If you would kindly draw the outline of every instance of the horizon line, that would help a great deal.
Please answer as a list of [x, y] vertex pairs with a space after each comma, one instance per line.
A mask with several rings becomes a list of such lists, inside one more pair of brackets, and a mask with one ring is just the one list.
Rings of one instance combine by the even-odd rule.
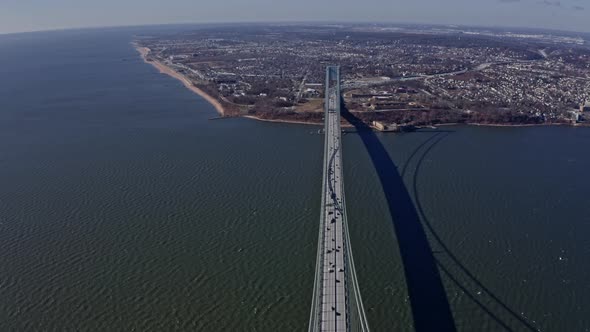
[[366, 21], [360, 20], [356, 21], [346, 20], [327, 20], [260, 20], [212, 21], [190, 22], [161, 23], [110, 25], [98, 25], [71, 27], [63, 27], [7, 32], [0, 32], [0, 36], [4, 36], [50, 32], [61, 32], [83, 30], [118, 29], [125, 29], [147, 27], [184, 26], [215, 25], [234, 25], [241, 24], [245, 25], [270, 24], [347, 24], [380, 25], [418, 25], [434, 27], [447, 27], [464, 28], [487, 29], [499, 29], [532, 30], [549, 32], [570, 33], [585, 34], [590, 36], [590, 31], [582, 31], [547, 28], [524, 26], [480, 25], [456, 24], [434, 23], [425, 23], [410, 21]]

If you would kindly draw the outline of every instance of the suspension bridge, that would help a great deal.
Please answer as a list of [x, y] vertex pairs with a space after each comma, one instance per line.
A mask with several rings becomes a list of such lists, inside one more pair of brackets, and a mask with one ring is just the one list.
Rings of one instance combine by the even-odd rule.
[[350, 242], [350, 238], [346, 214], [342, 162], [341, 130], [340, 121], [341, 102], [340, 87], [340, 72], [338, 66], [329, 66], [326, 70], [324, 125], [325, 138], [321, 212], [315, 277], [312, 304], [309, 325], [309, 332], [369, 331], [368, 325], [358, 284]]

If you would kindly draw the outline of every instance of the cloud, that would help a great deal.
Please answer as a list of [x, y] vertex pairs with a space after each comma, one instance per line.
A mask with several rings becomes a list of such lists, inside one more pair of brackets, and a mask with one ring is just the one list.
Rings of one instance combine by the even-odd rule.
[[[585, 7], [578, 5], [570, 6], [572, 7], [563, 5], [561, 1], [559, 0], [541, 0], [537, 1], [537, 5], [538, 4], [546, 6], [555, 7], [574, 10], [577, 11], [584, 11]], [[510, 2], [515, 1], [520, 1], [518, 0], [499, 0], [503, 2], [506, 1]]]
[[542, 1], [538, 1], [537, 3], [542, 5], [549, 6], [558, 7], [562, 7], [562, 5], [561, 1], [557, 0], [544, 0]]

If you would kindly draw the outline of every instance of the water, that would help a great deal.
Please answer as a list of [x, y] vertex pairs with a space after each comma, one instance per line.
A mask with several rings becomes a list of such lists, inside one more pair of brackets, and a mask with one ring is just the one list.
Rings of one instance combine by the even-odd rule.
[[[155, 32], [146, 28], [139, 30], [87, 30], [0, 36], [0, 283], [0, 330], [188, 330], [211, 331], [289, 331], [306, 330], [311, 300], [319, 214], [323, 141], [315, 127], [264, 123], [243, 119], [209, 121], [216, 111], [174, 79], [162, 75], [141, 60], [129, 43], [134, 33]], [[447, 308], [458, 330], [589, 331], [590, 265], [590, 195], [588, 182], [590, 129], [561, 127], [510, 128], [449, 127], [439, 131], [394, 135], [348, 133], [344, 137], [344, 158], [348, 209], [355, 259], [370, 325], [374, 331], [411, 331], [415, 318]], [[438, 289], [437, 281], [444, 287], [445, 301], [422, 303], [416, 299]], [[392, 217], [406, 211], [422, 221], [407, 228], [403, 220], [394, 225]], [[432, 262], [439, 275], [423, 279], [418, 274]], [[421, 253], [427, 256], [410, 264], [400, 257], [415, 257]], [[412, 229], [425, 239], [404, 237]], [[365, 142], [376, 142], [382, 149], [367, 148]]]

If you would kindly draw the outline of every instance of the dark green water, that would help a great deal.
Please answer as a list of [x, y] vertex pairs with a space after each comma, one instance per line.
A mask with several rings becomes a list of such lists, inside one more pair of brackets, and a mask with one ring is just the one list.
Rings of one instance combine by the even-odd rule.
[[[129, 331], [193, 330], [204, 331], [302, 331], [307, 327], [312, 292], [319, 213], [323, 140], [315, 127], [264, 123], [243, 119], [209, 121], [215, 110], [180, 84], [141, 61], [129, 43], [135, 30], [94, 30], [0, 36], [0, 324], [0, 331], [64, 330]], [[561, 127], [517, 128], [450, 127], [440, 131], [393, 135], [347, 133], [343, 140], [348, 211], [356, 265], [370, 324], [374, 331], [411, 331], [415, 318], [448, 307], [458, 331], [588, 331], [590, 327], [590, 222], [589, 157], [590, 129]], [[409, 298], [407, 285], [429, 291], [437, 289], [433, 278], [415, 278], [429, 262], [436, 265], [446, 301], [418, 306]], [[403, 210], [421, 218], [413, 228], [423, 231], [426, 243], [405, 237], [407, 220], [392, 220]], [[401, 258], [424, 252], [435, 253], [409, 264]], [[375, 138], [382, 149], [366, 147]]]

